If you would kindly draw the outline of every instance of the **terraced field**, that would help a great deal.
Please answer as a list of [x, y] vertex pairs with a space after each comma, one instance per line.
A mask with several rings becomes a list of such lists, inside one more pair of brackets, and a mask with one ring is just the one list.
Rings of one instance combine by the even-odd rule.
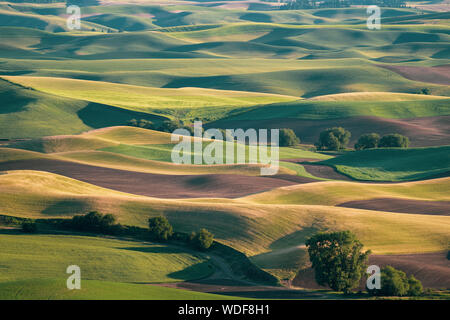
[[[111, 1], [81, 7], [81, 30], [68, 30], [65, 3], [0, 2], [0, 214], [0, 299], [224, 299], [228, 297], [314, 299], [336, 298], [333, 292], [317, 290], [304, 240], [319, 231], [351, 230], [371, 252], [370, 264], [391, 265], [415, 276], [428, 288], [449, 288], [450, 261], [445, 258], [450, 240], [450, 84], [448, 74], [450, 62], [449, 11], [437, 11], [436, 3], [403, 8], [382, 8], [382, 30], [368, 30], [366, 7], [279, 10], [276, 2], [250, 1], [169, 1], [163, 4], [151, 0]], [[131, 119], [151, 121], [156, 127], [171, 119], [188, 127], [201, 120], [205, 129], [292, 129], [301, 140], [298, 145], [279, 147], [279, 170], [275, 175], [261, 176], [262, 163], [238, 162], [236, 155], [228, 156], [226, 147], [243, 148], [247, 160], [254, 152], [259, 160], [264, 148], [227, 141], [219, 158], [224, 164], [173, 164], [172, 151], [176, 143], [170, 133], [129, 126]], [[213, 233], [217, 242], [245, 254], [239, 262], [218, 252], [201, 252], [180, 243], [158, 243], [135, 239], [44, 229], [35, 234], [24, 234], [15, 226], [3, 224], [3, 216], [34, 219], [65, 219], [94, 210], [115, 215], [119, 223], [131, 227], [148, 228], [148, 218], [165, 215], [177, 232], [188, 234], [204, 227]], [[375, 132], [381, 135], [400, 132], [411, 140], [410, 148], [380, 148], [355, 151], [352, 146], [362, 134]], [[338, 151], [318, 151], [314, 146], [322, 130], [340, 125], [352, 133], [347, 147]], [[83, 269], [83, 289], [67, 291], [65, 267], [76, 263]], [[281, 281], [278, 287], [257, 283], [235, 266], [248, 265]], [[213, 140], [204, 138], [200, 141], [203, 154]], [[184, 151], [192, 161], [201, 150]], [[283, 287], [288, 281], [293, 287]]]

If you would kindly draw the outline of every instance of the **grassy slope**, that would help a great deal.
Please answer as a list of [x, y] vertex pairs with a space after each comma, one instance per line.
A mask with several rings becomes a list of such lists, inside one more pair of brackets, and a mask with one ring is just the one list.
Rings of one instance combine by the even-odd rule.
[[33, 279], [29, 280], [24, 280], [0, 283], [0, 299], [5, 300], [61, 300], [132, 300], [213, 300], [218, 299], [222, 300], [237, 299], [232, 297], [189, 291], [141, 284], [121, 283], [105, 281], [83, 280], [81, 290], [68, 290], [66, 287], [65, 279]]
[[413, 148], [403, 149], [399, 148], [387, 149], [376, 149], [350, 152], [338, 157], [320, 162], [323, 164], [335, 167], [338, 171], [356, 179], [363, 180], [388, 181], [397, 181], [416, 180], [440, 174], [449, 172], [450, 168], [449, 146], [444, 146], [440, 147], [420, 148]]
[[48, 93], [69, 98], [84, 100], [120, 107], [142, 112], [155, 111], [161, 109], [184, 108], [199, 108], [212, 107], [216, 108], [225, 107], [240, 107], [279, 102], [286, 102], [296, 100], [299, 98], [246, 92], [221, 91], [195, 88], [171, 89], [156, 88], [125, 85], [95, 81], [78, 80], [58, 78], [42, 77], [29, 77], [16, 76], [12, 77], [5, 77], [5, 79], [24, 86], [31, 87], [37, 90]]
[[[203, 109], [194, 111], [196, 115], [206, 115], [214, 109], [224, 116], [233, 109], [245, 107], [254, 107], [249, 110], [245, 108], [238, 111], [238, 115], [229, 117], [228, 119], [269, 119], [275, 116], [279, 118], [285, 117], [307, 119], [317, 119], [340, 118], [354, 116], [375, 116], [387, 118], [403, 118], [445, 115], [449, 114], [448, 97], [385, 93], [343, 94], [335, 96], [318, 97], [312, 100], [297, 100], [297, 98], [244, 92], [210, 90], [193, 88], [177, 89], [165, 89], [142, 87], [98, 82], [74, 80], [58, 78], [22, 77], [3, 77], [6, 79], [27, 87], [31, 87], [52, 95], [110, 105], [135, 111], [156, 113], [171, 114], [178, 112], [172, 109]], [[360, 108], [361, 102], [365, 104], [365, 108]], [[378, 73], [383, 69], [376, 69]], [[263, 104], [267, 106], [257, 106]]]
[[[299, 100], [294, 102], [269, 105], [244, 110], [236, 115], [229, 116], [226, 120], [260, 120], [280, 118], [315, 119], [313, 120], [334, 119], [361, 116], [372, 116], [384, 118], [398, 118], [402, 119], [406, 118], [425, 117], [444, 115], [450, 115], [449, 98], [423, 99], [412, 99], [408, 101], [383, 101], [383, 99], [368, 101], [333, 101], [311, 100]], [[362, 109], [361, 105], [365, 106]]]
[[[0, 118], [1, 138], [26, 138], [39, 137], [60, 134], [69, 134], [80, 133], [91, 129], [115, 125], [122, 125], [131, 119], [136, 118], [145, 118], [160, 122], [160, 118], [150, 115], [105, 105], [78, 100], [60, 97], [35, 91], [31, 89], [16, 85], [0, 79], [0, 97], [4, 103], [1, 109]], [[100, 112], [103, 117], [97, 117]]]
[[2, 244], [0, 255], [2, 262], [2, 268], [7, 272], [2, 272], [0, 276], [0, 282], [34, 278], [65, 278], [66, 267], [73, 264], [81, 268], [84, 280], [101, 280], [123, 282], [157, 282], [176, 281], [199, 278], [207, 275], [213, 270], [207, 261], [186, 251], [166, 245], [158, 245], [142, 242], [117, 240], [91, 237], [62, 235], [37, 235], [7, 234], [0, 234]]
[[[212, 266], [204, 259], [180, 248], [166, 245], [94, 237], [62, 235], [27, 235], [11, 232], [2, 232], [0, 239], [3, 245], [0, 250], [3, 271], [0, 275], [0, 299], [164, 299], [213, 299], [226, 298], [219, 296], [185, 291], [141, 284], [125, 283], [128, 282], [167, 282], [187, 280], [207, 276], [212, 272]], [[73, 264], [80, 266], [82, 274], [82, 289], [70, 291], [66, 287], [66, 267]]]

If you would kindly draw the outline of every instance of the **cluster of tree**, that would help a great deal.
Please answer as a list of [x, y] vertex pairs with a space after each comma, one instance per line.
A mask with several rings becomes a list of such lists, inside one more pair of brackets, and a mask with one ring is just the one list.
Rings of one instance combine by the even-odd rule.
[[162, 216], [158, 216], [149, 219], [149, 233], [152, 240], [159, 241], [167, 241], [176, 236], [176, 240], [183, 240], [188, 242], [196, 248], [201, 250], [205, 250], [211, 247], [213, 243], [214, 239], [214, 235], [210, 232], [203, 228], [196, 232], [192, 232], [189, 237], [184, 237], [179, 234], [175, 234], [172, 226], [166, 217]]
[[344, 149], [348, 143], [351, 136], [351, 133], [347, 130], [341, 127], [332, 127], [334, 128], [329, 128], [321, 132], [319, 137], [319, 141], [314, 144], [318, 150], [331, 150], [335, 151]]
[[360, 137], [354, 147], [357, 150], [376, 148], [392, 148], [396, 147], [403, 148], [407, 148], [410, 142], [408, 137], [404, 136], [400, 134], [390, 134], [386, 135], [381, 138], [379, 134], [375, 133], [371, 133], [369, 134], [365, 134]]
[[[410, 142], [408, 137], [395, 133], [386, 135], [380, 138], [380, 135], [376, 133], [363, 134], [354, 146], [356, 150], [375, 148], [379, 147], [382, 148], [395, 148], [393, 147], [407, 148]], [[333, 127], [320, 132], [319, 141], [314, 144], [318, 150], [331, 150], [336, 151], [345, 149], [351, 137], [351, 133], [347, 130], [341, 127]]]
[[[367, 262], [370, 250], [362, 252], [363, 245], [351, 231], [340, 231], [342, 232], [318, 233], [314, 235], [305, 242], [308, 250], [310, 260], [315, 273], [315, 278], [318, 284], [328, 286], [334, 290], [347, 293], [359, 285], [367, 269]], [[370, 294], [388, 296], [404, 296], [408, 295], [413, 296], [420, 295], [423, 290], [421, 282], [412, 276], [408, 278], [405, 273], [390, 266], [387, 266], [381, 269], [381, 288], [368, 290]]]
[[419, 90], [418, 93], [419, 94], [429, 95], [431, 94], [431, 90], [427, 88], [423, 88]]
[[[133, 119], [126, 123], [130, 126], [140, 127], [142, 128], [160, 131], [167, 132], [172, 132], [179, 128], [187, 129], [192, 136], [194, 133], [194, 129], [192, 126], [188, 125], [177, 119], [173, 120], [166, 120], [159, 124], [156, 124], [151, 121], [144, 119]], [[279, 146], [294, 146], [300, 144], [300, 139], [296, 135], [292, 129], [284, 128], [279, 130]], [[218, 129], [222, 134], [222, 140], [234, 140], [236, 137], [229, 136], [225, 129]], [[218, 137], [212, 136], [213, 139], [217, 139]]]
[[210, 248], [213, 243], [214, 239], [214, 235], [206, 229], [203, 228], [199, 230], [201, 231], [196, 232], [192, 232], [189, 238], [190, 243], [196, 247], [197, 249], [204, 250]]
[[64, 226], [70, 229], [86, 232], [90, 232], [108, 234], [115, 234], [119, 233], [122, 228], [122, 225], [116, 223], [116, 218], [111, 214], [102, 214], [96, 211], [92, 211], [84, 215], [77, 215], [73, 217], [69, 220], [65, 221]]
[[279, 9], [284, 10], [314, 9], [321, 8], [343, 8], [350, 7], [353, 5], [376, 5], [380, 7], [393, 7], [397, 8], [406, 7], [405, 1], [401, 0], [324, 0], [293, 0], [287, 2], [279, 7]]
[[130, 126], [140, 127], [142, 128], [160, 131], [166, 132], [170, 132], [170, 133], [176, 130], [177, 129], [182, 128], [188, 130], [192, 135], [194, 130], [192, 126], [186, 124], [181, 121], [176, 119], [172, 120], [166, 120], [158, 124], [156, 124], [151, 121], [144, 119], [133, 119], [126, 123]]
[[160, 217], [155, 217], [151, 218], [148, 220], [149, 226], [149, 232], [150, 236], [153, 240], [160, 241], [166, 241], [170, 239], [173, 235], [173, 228], [166, 217], [162, 216], [158, 216]]

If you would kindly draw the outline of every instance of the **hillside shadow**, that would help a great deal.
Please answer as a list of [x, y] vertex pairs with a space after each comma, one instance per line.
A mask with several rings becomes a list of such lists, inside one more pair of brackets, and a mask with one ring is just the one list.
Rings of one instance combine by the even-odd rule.
[[260, 13], [246, 13], [240, 16], [240, 18], [244, 20], [255, 22], [268, 23], [272, 22], [272, 20], [271, 16], [266, 14]]
[[157, 8], [152, 8], [151, 13], [152, 14], [154, 15], [154, 19], [153, 24], [154, 24], [161, 27], [169, 27], [185, 25], [188, 24], [184, 22], [184, 17], [185, 17], [191, 14], [191, 12], [185, 12], [187, 11], [179, 12], [175, 13], [167, 11], [161, 8], [155, 7]]
[[23, 111], [28, 109], [28, 105], [32, 103], [37, 101], [37, 99], [25, 95], [26, 93], [22, 95], [23, 88], [12, 83], [6, 80], [0, 78], [0, 100], [2, 104], [0, 108], [0, 114], [5, 114], [19, 112]]
[[214, 269], [213, 267], [210, 263], [205, 261], [188, 267], [182, 270], [170, 273], [167, 276], [171, 278], [182, 280], [189, 280], [196, 276], [192, 276], [197, 274], [197, 277], [204, 277], [206, 272], [205, 271], [209, 269], [212, 273]]
[[[164, 210], [164, 214], [173, 225], [175, 229], [181, 232], [191, 233], [193, 231], [197, 231], [201, 228], [205, 228], [214, 234], [216, 238], [220, 238], [222, 240], [228, 240], [232, 239], [236, 241], [240, 240], [244, 241], [248, 241], [249, 233], [251, 226], [247, 217], [243, 216], [235, 215], [229, 212], [210, 209], [206, 210], [197, 209], [196, 211], [182, 210]], [[179, 221], [183, 223], [178, 223]]]
[[317, 228], [313, 227], [304, 227], [303, 229], [287, 235], [275, 241], [270, 244], [269, 248], [273, 250], [281, 249], [297, 245], [301, 245], [304, 244], [307, 239], [319, 231]]
[[91, 209], [90, 205], [83, 201], [74, 199], [64, 199], [66, 200], [57, 201], [53, 203], [40, 212], [43, 214], [48, 215], [71, 215], [82, 212], [86, 212]]
[[182, 249], [182, 248], [167, 246], [163, 244], [153, 245], [155, 246], [145, 247], [120, 247], [115, 249], [126, 250], [135, 251], [139, 252], [148, 253], [169, 254], [174, 254], [187, 253], [187, 251]]
[[160, 116], [134, 111], [124, 109], [107, 105], [97, 103], [89, 102], [85, 107], [76, 112], [77, 114], [84, 124], [93, 128], [99, 128], [113, 126], [125, 125], [132, 119], [143, 119], [158, 123], [167, 119], [167, 118]]
[[72, 5], [76, 5], [82, 7], [92, 6], [96, 6], [100, 5], [100, 2], [97, 0], [67, 0], [67, 6]]

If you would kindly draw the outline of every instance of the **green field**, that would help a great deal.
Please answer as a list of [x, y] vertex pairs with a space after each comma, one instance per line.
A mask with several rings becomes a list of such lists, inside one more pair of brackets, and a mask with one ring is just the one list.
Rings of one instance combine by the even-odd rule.
[[336, 170], [357, 180], [390, 181], [398, 181], [417, 180], [443, 174], [448, 174], [450, 170], [450, 146], [443, 146], [441, 147], [400, 149], [402, 148], [386, 149], [376, 149], [350, 152], [338, 157], [320, 162], [323, 164], [333, 166]]
[[0, 282], [11, 281], [34, 278], [66, 278], [65, 268], [69, 265], [78, 265], [83, 272], [83, 279], [123, 282], [149, 283], [156, 282], [170, 282], [204, 277], [210, 274], [214, 268], [205, 259], [176, 247], [141, 242], [78, 236], [62, 235], [26, 235], [2, 232], [0, 236], [2, 245], [0, 252], [2, 263], [2, 272], [0, 276]]
[[148, 285], [104, 281], [88, 280], [84, 280], [81, 290], [68, 290], [65, 286], [65, 279], [31, 279], [0, 283], [0, 299], [5, 300], [105, 300], [220, 300], [237, 299], [232, 297], [227, 296], [203, 293]]

